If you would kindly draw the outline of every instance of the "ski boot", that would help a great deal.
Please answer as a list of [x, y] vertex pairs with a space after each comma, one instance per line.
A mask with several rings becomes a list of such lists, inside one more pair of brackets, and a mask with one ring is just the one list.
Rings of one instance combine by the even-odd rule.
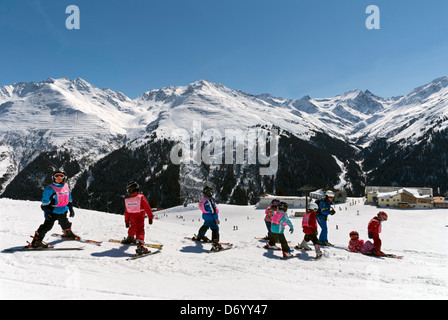
[[150, 252], [144, 245], [144, 242], [140, 240], [137, 241], [138, 246], [136, 250], [136, 255], [142, 255], [147, 253], [151, 253]]
[[123, 244], [128, 244], [126, 245], [136, 244], [136, 240], [135, 240], [134, 236], [129, 236], [129, 235], [120, 242]]
[[283, 252], [283, 258], [288, 258], [293, 257], [293, 253], [292, 255], [291, 251], [286, 251], [288, 252]]
[[205, 236], [198, 235], [194, 235], [192, 238], [192, 240], [201, 242], [205, 242], [207, 243], [211, 242], [209, 238]]
[[265, 245], [264, 248], [267, 249], [271, 249], [278, 250], [279, 248], [279, 247], [275, 245], [270, 245], [269, 243]]
[[33, 238], [33, 239], [30, 245], [33, 248], [48, 248], [48, 243], [47, 245], [44, 241], [43, 243], [43, 238], [41, 237], [37, 231], [36, 230], [34, 237], [32, 235], [31, 238]]
[[63, 230], [63, 238], [69, 239], [71, 240], [75, 240], [79, 239], [79, 237], [73, 233], [71, 229], [69, 228], [70, 229]]
[[295, 248], [304, 250], [308, 251], [312, 250], [308, 245], [306, 241], [304, 240], [303, 239], [302, 243], [298, 244]]
[[212, 243], [212, 247], [210, 251], [214, 252], [219, 251], [223, 249], [222, 245], [219, 242], [215, 241]]
[[316, 259], [320, 259], [321, 258], [323, 254], [321, 250], [320, 251], [320, 246], [318, 245], [313, 246], [315, 247], [316, 257]]

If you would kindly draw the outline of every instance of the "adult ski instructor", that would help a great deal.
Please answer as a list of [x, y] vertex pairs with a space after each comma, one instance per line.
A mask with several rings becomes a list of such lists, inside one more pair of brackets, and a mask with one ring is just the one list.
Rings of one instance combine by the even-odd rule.
[[75, 213], [73, 209], [71, 194], [68, 185], [66, 184], [67, 176], [65, 172], [61, 170], [58, 170], [53, 173], [52, 178], [53, 183], [45, 188], [43, 192], [41, 208], [44, 212], [45, 221], [38, 229], [35, 233], [31, 246], [35, 248], [41, 247], [46, 248], [48, 246], [43, 240], [47, 232], [53, 228], [55, 221], [56, 223], [57, 220], [63, 231], [63, 238], [74, 239], [78, 237], [72, 232], [71, 228], [72, 224], [67, 218], [67, 214], [70, 210], [70, 217], [74, 217]]
[[321, 229], [321, 232], [319, 238], [319, 244], [325, 246], [329, 246], [333, 245], [328, 241], [328, 233], [327, 220], [329, 215], [335, 215], [335, 210], [330, 206], [334, 205], [334, 193], [330, 190], [326, 192], [326, 196], [320, 200], [316, 201], [318, 208], [317, 221]]

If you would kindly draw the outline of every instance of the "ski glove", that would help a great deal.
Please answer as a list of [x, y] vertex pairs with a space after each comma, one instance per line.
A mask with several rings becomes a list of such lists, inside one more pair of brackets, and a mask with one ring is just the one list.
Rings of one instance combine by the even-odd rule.
[[294, 231], [294, 228], [292, 226], [289, 231], [290, 231], [291, 235]]
[[215, 222], [218, 226], [220, 224], [220, 220], [218, 219], [216, 219]]
[[75, 215], [75, 214], [72, 203], [71, 202], [66, 206], [68, 206], [70, 213], [69, 217], [70, 216], [72, 219]]
[[153, 221], [153, 219], [149, 219], [149, 224], [152, 225]]
[[47, 205], [41, 205], [41, 209], [45, 212], [44, 213], [45, 220], [48, 220], [52, 219], [52, 210], [51, 206]]

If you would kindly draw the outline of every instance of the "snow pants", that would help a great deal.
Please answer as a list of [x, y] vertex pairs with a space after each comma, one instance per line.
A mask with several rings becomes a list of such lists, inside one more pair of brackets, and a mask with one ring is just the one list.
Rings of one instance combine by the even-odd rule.
[[280, 233], [272, 233], [272, 237], [271, 235], [269, 242], [269, 245], [274, 246], [278, 242], [280, 242], [282, 249], [283, 252], [290, 252], [290, 248], [286, 239], [283, 233], [279, 234]]
[[321, 243], [325, 242], [329, 242], [328, 239], [328, 233], [327, 220], [327, 216], [323, 215], [317, 215], [316, 219], [321, 229], [321, 232], [319, 236], [319, 242]]
[[130, 221], [130, 226], [128, 230], [128, 235], [135, 238], [138, 242], [138, 240], [144, 241], [145, 233], [144, 223], [145, 219], [145, 215], [144, 214], [142, 215], [137, 215], [131, 218]]
[[316, 235], [314, 234], [305, 234], [304, 239], [306, 242], [311, 241], [312, 241], [313, 245], [315, 245], [319, 244], [319, 242]]
[[379, 233], [373, 232], [369, 232], [369, 238], [372, 239], [373, 239], [374, 243], [375, 250], [377, 254], [381, 252], [382, 241], [381, 240], [379, 236]]
[[63, 213], [65, 214], [57, 214], [53, 213], [48, 219], [45, 219], [44, 224], [40, 225], [37, 231], [41, 238], [43, 239], [48, 231], [50, 231], [53, 227], [55, 222], [58, 221], [59, 225], [61, 226], [62, 230], [70, 229], [72, 225], [69, 221], [67, 217], [67, 212]]
[[204, 220], [204, 223], [199, 230], [199, 234], [204, 237], [209, 228], [210, 229], [212, 230], [212, 239], [210, 239], [214, 242], [219, 242], [219, 227], [214, 220]]
[[271, 238], [272, 236], [271, 227], [271, 223], [270, 221], [266, 221], [265, 219], [265, 223], [268, 231], [268, 237]]

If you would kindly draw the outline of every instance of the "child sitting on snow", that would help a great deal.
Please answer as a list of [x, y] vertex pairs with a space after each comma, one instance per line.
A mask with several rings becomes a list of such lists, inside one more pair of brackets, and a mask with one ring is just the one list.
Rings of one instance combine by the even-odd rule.
[[359, 234], [357, 231], [354, 231], [350, 232], [350, 239], [348, 247], [349, 251], [357, 253], [359, 252], [365, 254], [373, 251], [374, 249], [374, 245], [369, 241], [364, 242], [364, 240], [360, 240], [359, 238]]

